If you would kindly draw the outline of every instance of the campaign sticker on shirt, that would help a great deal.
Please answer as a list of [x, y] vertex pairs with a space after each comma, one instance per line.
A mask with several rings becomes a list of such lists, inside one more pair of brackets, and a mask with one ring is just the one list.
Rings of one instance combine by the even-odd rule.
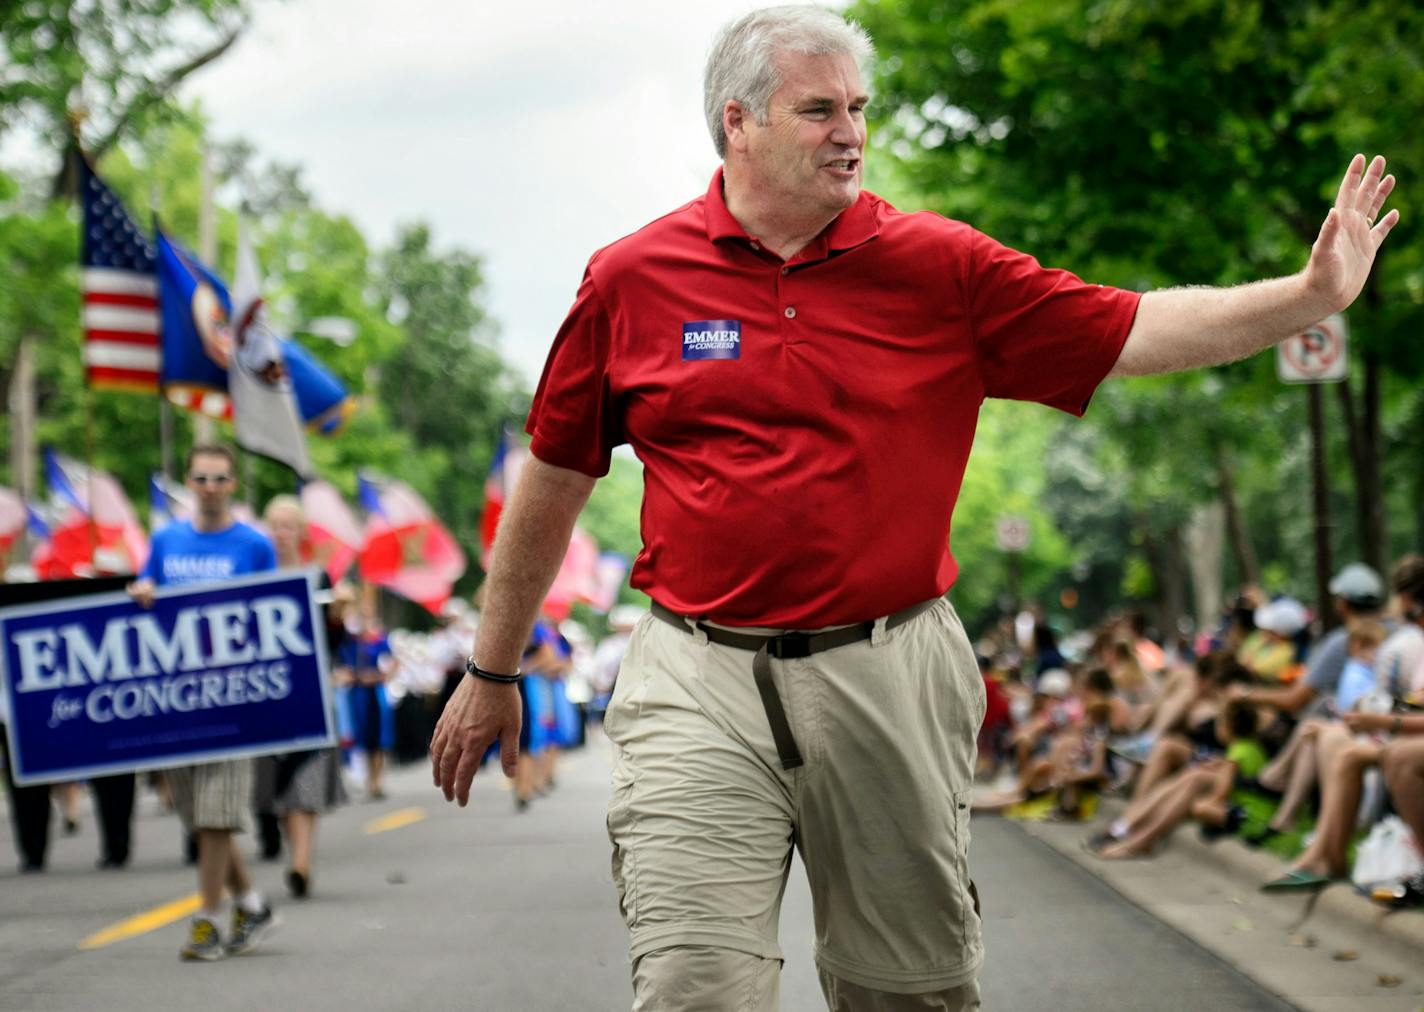
[[707, 360], [728, 360], [740, 358], [741, 335], [741, 321], [737, 320], [686, 321], [683, 326], [682, 357], [684, 361]]

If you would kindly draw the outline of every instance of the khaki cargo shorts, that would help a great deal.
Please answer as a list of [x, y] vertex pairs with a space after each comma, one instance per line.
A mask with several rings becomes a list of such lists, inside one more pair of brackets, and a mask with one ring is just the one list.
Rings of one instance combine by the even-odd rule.
[[914, 994], [971, 985], [984, 958], [976, 896], [968, 871], [970, 799], [978, 732], [985, 706], [982, 679], [963, 628], [947, 600], [888, 633], [879, 621], [872, 639], [804, 658], [772, 661], [774, 678], [806, 765], [783, 771], [751, 673], [752, 653], [709, 643], [702, 632], [689, 635], [648, 615], [638, 624], [627, 650], [604, 724], [615, 752], [608, 828], [613, 847], [613, 874], [631, 936], [631, 959], [674, 946], [708, 946], [779, 960], [778, 917], [794, 844], [800, 851], [813, 895], [817, 963], [822, 973], [875, 991]]
[[199, 829], [245, 832], [253, 788], [253, 760], [245, 758], [171, 769], [165, 772], [171, 790], [175, 808], [186, 831], [190, 833]]

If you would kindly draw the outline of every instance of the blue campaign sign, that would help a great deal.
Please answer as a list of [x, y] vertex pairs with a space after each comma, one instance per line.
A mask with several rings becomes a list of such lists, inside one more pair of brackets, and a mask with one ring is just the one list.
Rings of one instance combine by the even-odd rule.
[[161, 588], [152, 609], [139, 608], [122, 591], [0, 609], [0, 684], [10, 715], [7, 730], [15, 783], [25, 785], [334, 745], [325, 626], [315, 599], [318, 577], [315, 570], [271, 572], [218, 584]]

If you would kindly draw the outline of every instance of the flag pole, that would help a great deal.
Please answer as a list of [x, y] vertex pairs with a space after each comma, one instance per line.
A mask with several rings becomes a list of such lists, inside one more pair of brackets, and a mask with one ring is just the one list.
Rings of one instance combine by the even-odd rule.
[[93, 407], [93, 391], [87, 383], [84, 388], [83, 405], [86, 461], [88, 470], [86, 475], [87, 493], [87, 510], [91, 569], [97, 572], [96, 558], [99, 542], [95, 509], [95, 476], [96, 470]]
[[[211, 157], [206, 138], [202, 142], [200, 167], [201, 189], [201, 198], [199, 210], [199, 255], [204, 264], [213, 265], [216, 259], [216, 240], [213, 198], [214, 183]], [[216, 425], [213, 419], [200, 409], [193, 416], [194, 443], [207, 444], [215, 441]]]
[[[158, 395], [159, 407], [160, 470], [165, 479], [171, 480], [174, 476], [173, 459], [173, 440], [174, 436], [172, 408], [165, 390], [163, 388], [160, 375]], [[160, 191], [155, 178], [150, 184], [150, 212], [155, 236], [157, 235], [158, 217], [160, 209]]]
[[[94, 478], [95, 470], [95, 448], [93, 406], [93, 388], [86, 378], [83, 388], [82, 404], [86, 462], [88, 470], [86, 475], [87, 493], [87, 512], [89, 540], [89, 558], [91, 570], [96, 570], [95, 561], [99, 542], [95, 512]], [[72, 129], [73, 143], [71, 147], [70, 170], [75, 180], [80, 178], [79, 159], [83, 158], [79, 131], [83, 115], [71, 110], [70, 119]]]

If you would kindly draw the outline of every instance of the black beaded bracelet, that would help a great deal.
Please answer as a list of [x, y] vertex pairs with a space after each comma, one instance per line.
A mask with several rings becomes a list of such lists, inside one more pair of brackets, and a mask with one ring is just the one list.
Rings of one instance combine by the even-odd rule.
[[467, 674], [484, 680], [502, 684], [513, 684], [518, 682], [524, 674], [518, 671], [511, 675], [496, 673], [478, 667], [472, 654], [467, 660], [465, 669]]

